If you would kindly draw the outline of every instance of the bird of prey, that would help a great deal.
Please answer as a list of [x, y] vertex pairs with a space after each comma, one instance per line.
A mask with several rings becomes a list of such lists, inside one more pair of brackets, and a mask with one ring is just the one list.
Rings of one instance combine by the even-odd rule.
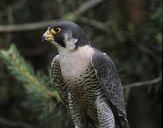
[[114, 64], [110, 57], [106, 54], [94, 48], [90, 45], [91, 41], [87, 38], [84, 32], [76, 23], [69, 21], [59, 21], [54, 24], [54, 26], [48, 27], [47, 31], [43, 35], [43, 40], [50, 42], [57, 47], [59, 54], [55, 56], [51, 64], [51, 76], [55, 86], [56, 86], [62, 99], [68, 107], [70, 111], [72, 119], [76, 128], [129, 128], [128, 122], [126, 114], [125, 103], [123, 95], [123, 92], [120, 80]]

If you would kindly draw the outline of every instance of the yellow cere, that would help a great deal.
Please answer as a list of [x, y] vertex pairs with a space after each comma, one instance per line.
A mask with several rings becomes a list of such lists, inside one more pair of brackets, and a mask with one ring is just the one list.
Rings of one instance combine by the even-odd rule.
[[50, 29], [50, 33], [55, 34], [56, 34], [55, 30], [56, 29], [52, 28]]

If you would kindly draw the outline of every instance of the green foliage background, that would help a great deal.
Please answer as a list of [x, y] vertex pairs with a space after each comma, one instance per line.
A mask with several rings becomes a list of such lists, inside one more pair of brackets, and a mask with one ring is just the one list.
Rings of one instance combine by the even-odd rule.
[[[123, 85], [141, 81], [147, 81], [162, 76], [162, 17], [163, 13], [162, 8], [162, 2], [159, 0], [151, 0], [147, 1], [143, 0], [101, 0], [101, 2], [94, 7], [90, 8], [85, 12], [78, 16], [76, 13], [78, 9], [86, 0], [41, 0], [43, 1], [35, 0], [36, 1], [28, 0], [0, 0], [0, 25], [17, 24], [23, 24], [31, 22], [38, 22], [47, 20], [72, 19], [82, 27], [92, 41], [92, 46], [104, 51], [109, 54], [114, 61], [116, 65], [122, 81]], [[30, 31], [8, 32], [0, 32], [0, 47], [1, 51], [0, 66], [0, 128], [13, 128], [12, 122], [3, 123], [2, 118], [12, 121], [16, 121], [18, 127], [28, 128], [32, 127], [47, 128], [70, 128], [74, 126], [65, 107], [61, 102], [59, 105], [60, 99], [53, 85], [51, 84], [48, 69], [52, 59], [57, 54], [57, 50], [49, 44], [40, 42], [42, 34], [47, 29], [45, 28]], [[129, 121], [131, 128], [161, 128], [161, 97], [162, 93], [161, 88], [161, 82], [156, 84], [128, 90], [128, 100], [127, 109]], [[26, 125], [30, 123], [30, 127]]]

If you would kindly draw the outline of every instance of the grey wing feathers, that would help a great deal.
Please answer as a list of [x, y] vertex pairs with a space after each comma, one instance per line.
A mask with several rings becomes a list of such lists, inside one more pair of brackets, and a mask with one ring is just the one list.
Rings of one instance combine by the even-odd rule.
[[97, 75], [100, 83], [101, 83], [103, 90], [108, 100], [111, 105], [115, 115], [115, 117], [118, 121], [119, 124], [121, 128], [129, 128], [129, 127], [126, 114], [125, 103], [123, 95], [123, 91], [119, 77], [115, 67], [110, 57], [98, 50], [94, 49], [94, 53], [92, 57], [92, 63], [96, 71], [97, 71]]
[[62, 99], [66, 104], [67, 102], [67, 96], [68, 98], [67, 93], [67, 89], [64, 83], [64, 82], [61, 72], [59, 60], [59, 55], [55, 56], [51, 64], [51, 75], [53, 82], [59, 93]]

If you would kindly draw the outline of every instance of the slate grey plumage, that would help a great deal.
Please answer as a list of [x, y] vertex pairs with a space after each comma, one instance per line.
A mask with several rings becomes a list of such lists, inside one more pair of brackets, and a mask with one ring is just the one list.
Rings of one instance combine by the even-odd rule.
[[[51, 74], [54, 84], [57, 88], [63, 100], [67, 105], [69, 109], [76, 128], [129, 128], [126, 113], [125, 104], [123, 96], [123, 92], [120, 80], [114, 64], [108, 55], [104, 54], [100, 51], [93, 48], [89, 45], [89, 42], [83, 32], [78, 25], [71, 22], [64, 21], [56, 24], [53, 31], [49, 32], [51, 28], [44, 34], [44, 38], [51, 41], [58, 49], [59, 53], [53, 60], [51, 66]], [[63, 28], [63, 32], [59, 32], [57, 31]], [[81, 44], [83, 40], [86, 43]], [[62, 27], [58, 30], [57, 27]], [[54, 37], [57, 36], [57, 39]], [[56, 32], [52, 32], [56, 30]], [[54, 35], [51, 34], [54, 33]]]
[[110, 101], [112, 108], [114, 112], [114, 115], [118, 124], [123, 128], [129, 128], [128, 123], [125, 106], [125, 103], [123, 95], [123, 90], [122, 88], [120, 79], [117, 72], [114, 64], [109, 56], [100, 52], [99, 50], [95, 50], [95, 52], [93, 55], [93, 59], [92, 59], [94, 67], [97, 72], [97, 74], [99, 81], [100, 82], [106, 97], [107, 97], [107, 100]]

